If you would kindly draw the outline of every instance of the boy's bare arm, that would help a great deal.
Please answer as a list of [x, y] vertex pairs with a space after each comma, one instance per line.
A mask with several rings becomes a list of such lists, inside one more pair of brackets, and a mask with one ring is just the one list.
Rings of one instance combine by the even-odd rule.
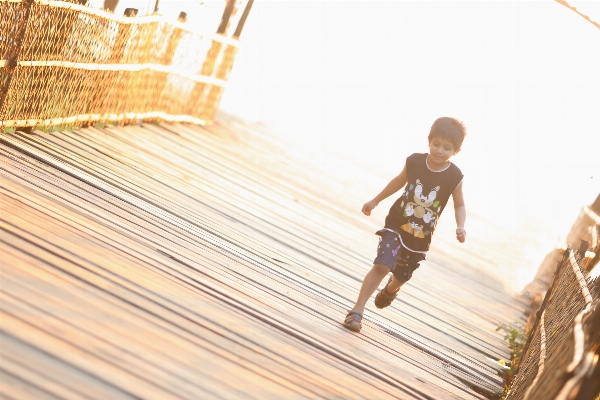
[[457, 240], [462, 243], [466, 241], [466, 232], [464, 228], [466, 219], [466, 209], [464, 201], [463, 190], [463, 182], [461, 181], [455, 190], [452, 194], [454, 205], [456, 224], [457, 222], [456, 236]]
[[407, 184], [408, 180], [406, 170], [406, 165], [403, 169], [399, 175], [392, 179], [380, 193], [373, 199], [363, 205], [362, 211], [365, 215], [370, 216], [372, 210], [383, 200], [395, 193], [401, 189]]

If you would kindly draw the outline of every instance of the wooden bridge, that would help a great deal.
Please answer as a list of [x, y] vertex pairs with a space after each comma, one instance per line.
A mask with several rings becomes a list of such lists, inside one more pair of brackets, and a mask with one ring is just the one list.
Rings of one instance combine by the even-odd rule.
[[347, 332], [340, 323], [356, 297], [363, 277], [372, 262], [378, 225], [358, 212], [364, 199], [356, 197], [334, 177], [289, 151], [267, 128], [224, 117], [218, 123], [204, 127], [176, 124], [97, 128], [58, 133], [0, 134], [0, 355], [0, 397], [16, 399], [77, 398], [116, 399], [282, 398], [463, 399], [495, 397], [503, 388], [502, 368], [491, 360], [510, 359], [510, 352], [495, 326], [523, 318], [524, 306], [502, 290], [500, 285], [478, 269], [456, 247], [442, 240], [390, 308], [378, 310], [369, 304], [361, 334]]

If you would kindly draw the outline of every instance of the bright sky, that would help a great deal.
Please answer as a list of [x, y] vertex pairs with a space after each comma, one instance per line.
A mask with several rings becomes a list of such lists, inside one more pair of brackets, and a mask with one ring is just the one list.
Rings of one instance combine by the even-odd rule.
[[[465, 122], [469, 132], [462, 151], [453, 161], [465, 172], [465, 194], [468, 208], [510, 232], [520, 232], [534, 224], [542, 234], [530, 243], [531, 265], [537, 266], [547, 252], [562, 241], [583, 205], [590, 204], [600, 192], [600, 29], [554, 1], [517, 2], [499, 1], [256, 1], [241, 38], [242, 42], [221, 107], [249, 121], [266, 121], [312, 150], [326, 169], [328, 156], [320, 148], [379, 166], [388, 181], [401, 170], [406, 156], [414, 152], [427, 152], [427, 134], [432, 122], [439, 116], [453, 116]], [[573, 2], [581, 10], [600, 22], [600, 2]], [[377, 193], [364, 192], [364, 202]], [[378, 209], [383, 219], [389, 206]], [[523, 285], [531, 276], [531, 271], [521, 279]], [[356, 177], [356, 187], [361, 188], [360, 177]]]
[[[600, 29], [554, 1], [320, 1], [256, 0], [242, 35], [241, 46], [220, 108], [250, 121], [265, 121], [312, 153], [323, 169], [337, 174], [344, 180], [354, 183], [365, 202], [374, 196], [372, 186], [380, 188], [401, 170], [406, 157], [414, 152], [427, 152], [427, 135], [432, 122], [440, 116], [453, 116], [465, 122], [469, 132], [461, 153], [453, 159], [465, 174], [465, 195], [468, 208], [515, 236], [534, 227], [535, 237], [524, 251], [531, 254], [526, 273], [517, 280], [524, 285], [545, 254], [562, 241], [583, 205], [590, 204], [600, 192]], [[181, 11], [219, 9], [224, 1], [160, 1], [161, 12], [174, 18]], [[366, 162], [380, 170], [381, 182], [368, 182], [327, 155], [332, 152], [362, 163]], [[581, 11], [600, 23], [600, 1], [569, 1]], [[117, 14], [128, 5], [152, 11], [155, 1], [121, 1]], [[392, 201], [377, 208], [374, 217], [383, 219]]]

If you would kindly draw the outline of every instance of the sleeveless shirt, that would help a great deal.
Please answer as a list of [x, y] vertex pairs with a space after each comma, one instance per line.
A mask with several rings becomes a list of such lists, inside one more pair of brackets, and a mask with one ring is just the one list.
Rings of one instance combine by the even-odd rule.
[[392, 206], [385, 221], [385, 228], [397, 232], [400, 236], [402, 243], [407, 249], [415, 252], [424, 253], [428, 251], [437, 222], [451, 195], [462, 180], [463, 175], [459, 168], [451, 162], [444, 170], [436, 171], [431, 170], [427, 164], [428, 153], [421, 154], [416, 153], [406, 158], [406, 170], [408, 181], [401, 196]]

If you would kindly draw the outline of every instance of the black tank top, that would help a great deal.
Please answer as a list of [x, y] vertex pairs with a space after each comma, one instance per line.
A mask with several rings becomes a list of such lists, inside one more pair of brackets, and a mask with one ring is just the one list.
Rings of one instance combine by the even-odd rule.
[[392, 206], [385, 221], [385, 227], [399, 233], [403, 244], [409, 250], [423, 253], [429, 250], [430, 242], [438, 220], [448, 201], [450, 196], [462, 180], [463, 174], [456, 165], [450, 162], [446, 169], [438, 171], [431, 170], [427, 164], [428, 153], [422, 154], [414, 153], [406, 159], [406, 169], [408, 181], [403, 194]]

